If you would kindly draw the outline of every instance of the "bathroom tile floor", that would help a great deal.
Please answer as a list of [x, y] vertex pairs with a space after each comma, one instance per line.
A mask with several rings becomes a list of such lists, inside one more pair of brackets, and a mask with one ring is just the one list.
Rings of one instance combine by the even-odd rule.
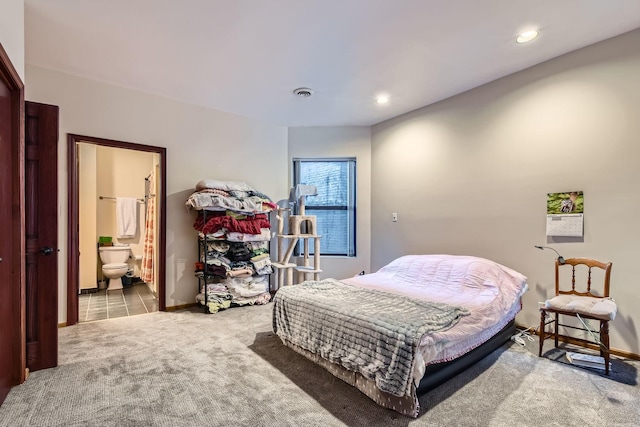
[[110, 319], [154, 312], [158, 310], [158, 305], [157, 300], [152, 292], [146, 284], [142, 282], [137, 282], [129, 286], [126, 286], [121, 290], [110, 291], [100, 290], [98, 292], [79, 295], [79, 322], [88, 322], [92, 321]]

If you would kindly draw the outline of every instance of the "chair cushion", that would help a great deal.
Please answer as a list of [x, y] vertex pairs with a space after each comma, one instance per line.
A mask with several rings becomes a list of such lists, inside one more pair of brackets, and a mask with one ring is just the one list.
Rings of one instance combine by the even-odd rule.
[[602, 320], [614, 320], [617, 312], [617, 305], [611, 298], [600, 298], [584, 296], [570, 295], [559, 295], [546, 301], [545, 306], [546, 308], [566, 311], [596, 318]]

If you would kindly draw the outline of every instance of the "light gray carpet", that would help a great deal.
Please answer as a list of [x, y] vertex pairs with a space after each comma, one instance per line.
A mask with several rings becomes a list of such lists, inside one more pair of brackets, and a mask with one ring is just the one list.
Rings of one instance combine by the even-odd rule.
[[[422, 409], [419, 418], [411, 419], [380, 407], [356, 390], [282, 345], [271, 331], [271, 305], [235, 308], [209, 316], [196, 309], [169, 313], [156, 313], [77, 325], [60, 329], [60, 367], [32, 373], [27, 382], [13, 389], [0, 409], [0, 426], [381, 426], [640, 426], [640, 389], [638, 385], [637, 362], [614, 360], [612, 377], [533, 355], [536, 343], [529, 343], [527, 348], [512, 343], [504, 346], [471, 368], [420, 398]], [[554, 350], [548, 354], [555, 358], [558, 352]]]

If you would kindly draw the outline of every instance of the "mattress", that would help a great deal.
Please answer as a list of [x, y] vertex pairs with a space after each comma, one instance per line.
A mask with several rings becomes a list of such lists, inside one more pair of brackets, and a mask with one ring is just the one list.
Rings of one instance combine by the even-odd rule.
[[416, 360], [414, 375], [417, 383], [423, 377], [426, 365], [450, 361], [477, 347], [493, 336], [512, 320], [521, 309], [521, 297], [528, 290], [526, 277], [514, 270], [490, 260], [469, 256], [435, 255], [408, 255], [399, 258], [374, 273], [340, 280], [355, 286], [383, 291], [427, 301], [438, 302], [465, 308], [471, 313], [463, 318], [453, 327], [447, 330], [424, 335], [421, 340], [419, 350], [422, 361]]

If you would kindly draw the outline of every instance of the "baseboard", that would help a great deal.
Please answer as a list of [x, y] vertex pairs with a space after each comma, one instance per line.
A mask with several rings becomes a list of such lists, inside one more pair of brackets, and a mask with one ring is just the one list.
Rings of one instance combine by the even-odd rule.
[[[568, 336], [559, 334], [558, 336], [558, 340], [564, 343], [576, 345], [594, 350], [595, 351], [600, 351], [598, 346], [583, 339]], [[627, 359], [640, 361], [640, 355], [631, 352], [625, 351], [611, 347], [610, 350], [610, 354], [621, 357]], [[516, 328], [520, 330], [526, 330], [533, 334], [537, 329], [539, 327], [529, 327], [517, 324], [516, 323]], [[537, 333], [534, 334], [537, 336]]]
[[197, 303], [191, 303], [189, 304], [185, 304], [173, 306], [167, 306], [165, 309], [165, 311], [169, 312], [170, 311], [175, 311], [189, 308], [194, 307], [198, 305]]
[[62, 323], [58, 323], [58, 328], [62, 328], [67, 326], [67, 322], [60, 322]]

